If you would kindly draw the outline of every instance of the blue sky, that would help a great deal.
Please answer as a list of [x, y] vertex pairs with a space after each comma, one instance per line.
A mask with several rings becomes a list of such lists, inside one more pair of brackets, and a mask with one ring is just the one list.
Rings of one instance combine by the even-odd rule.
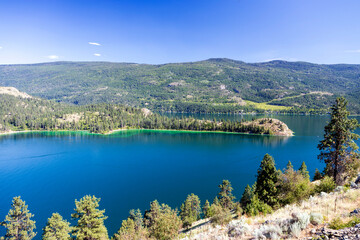
[[[222, 57], [251, 62], [260, 62], [275, 59], [294, 61], [306, 61], [318, 63], [360, 63], [360, 1], [356, 0], [208, 0], [154, 0], [150, 1], [140, 0], [120, 0], [114, 1], [106, 0], [88, 1], [74, 0], [22, 0], [0, 0], [0, 64], [45, 62], [50, 61], [103, 61], [149, 63], [161, 63], [194, 61], [217, 57]], [[88, 44], [97, 43], [101, 45]]]

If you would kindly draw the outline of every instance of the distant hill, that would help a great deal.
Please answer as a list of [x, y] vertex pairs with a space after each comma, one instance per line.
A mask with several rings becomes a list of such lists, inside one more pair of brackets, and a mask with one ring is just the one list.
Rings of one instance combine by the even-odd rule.
[[349, 101], [349, 109], [354, 113], [360, 113], [360, 65], [339, 64], [333, 65], [323, 65], [301, 62], [274, 61], [261, 63], [248, 63], [227, 59], [211, 59], [203, 61], [184, 63], [176, 63], [156, 65], [128, 63], [90, 62], [60, 62], [22, 65], [0, 65], [0, 86], [11, 86], [34, 96], [64, 102], [83, 105], [93, 103], [117, 103], [140, 107], [146, 107], [152, 110], [191, 112], [212, 112], [263, 111], [268, 110], [284, 112], [325, 112], [337, 96], [344, 95]]

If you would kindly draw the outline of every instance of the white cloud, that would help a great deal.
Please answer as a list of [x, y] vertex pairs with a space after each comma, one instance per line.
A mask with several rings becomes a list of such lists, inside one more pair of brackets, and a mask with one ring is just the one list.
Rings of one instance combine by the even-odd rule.
[[88, 44], [92, 45], [101, 46], [101, 44], [96, 42], [88, 42]]
[[48, 56], [47, 57], [47, 58], [52, 60], [59, 59], [59, 56], [55, 55], [50, 55]]
[[102, 54], [96, 53], [95, 52], [94, 56], [100, 57], [101, 55]]
[[344, 52], [351, 53], [360, 53], [360, 49], [356, 49], [358, 50], [348, 50]]
[[0, 50], [4, 47], [0, 46]]

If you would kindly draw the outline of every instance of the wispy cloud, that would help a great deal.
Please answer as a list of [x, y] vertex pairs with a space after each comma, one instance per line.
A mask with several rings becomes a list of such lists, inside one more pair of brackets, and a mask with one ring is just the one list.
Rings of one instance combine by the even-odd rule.
[[88, 42], [88, 44], [97, 46], [101, 46], [101, 44], [96, 42]]
[[101, 55], [102, 54], [96, 53], [95, 52], [94, 56], [100, 57]]
[[49, 59], [54, 60], [59, 59], [59, 56], [55, 55], [50, 55], [46, 57]]
[[0, 46], [0, 50], [4, 47]]
[[348, 50], [344, 52], [351, 53], [360, 53], [360, 49], [356, 49], [358, 50]]

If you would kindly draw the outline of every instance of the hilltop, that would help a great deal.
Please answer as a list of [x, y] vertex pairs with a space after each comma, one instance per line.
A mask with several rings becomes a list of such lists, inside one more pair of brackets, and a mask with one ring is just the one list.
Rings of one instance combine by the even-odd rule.
[[329, 65], [300, 62], [273, 61], [261, 63], [247, 63], [235, 60], [218, 58], [195, 62], [162, 64], [158, 65], [127, 63], [95, 62], [59, 62], [21, 65], [0, 65], [0, 85], [15, 87], [34, 96], [77, 105], [82, 105], [98, 103], [110, 103], [123, 104], [135, 107], [146, 107], [153, 111], [200, 112], [204, 113], [213, 112], [262, 112], [267, 111], [282, 112], [323, 113], [327, 112], [331, 102], [338, 96], [345, 96], [349, 101], [349, 110], [353, 113], [360, 113], [360, 65], [342, 64]]

